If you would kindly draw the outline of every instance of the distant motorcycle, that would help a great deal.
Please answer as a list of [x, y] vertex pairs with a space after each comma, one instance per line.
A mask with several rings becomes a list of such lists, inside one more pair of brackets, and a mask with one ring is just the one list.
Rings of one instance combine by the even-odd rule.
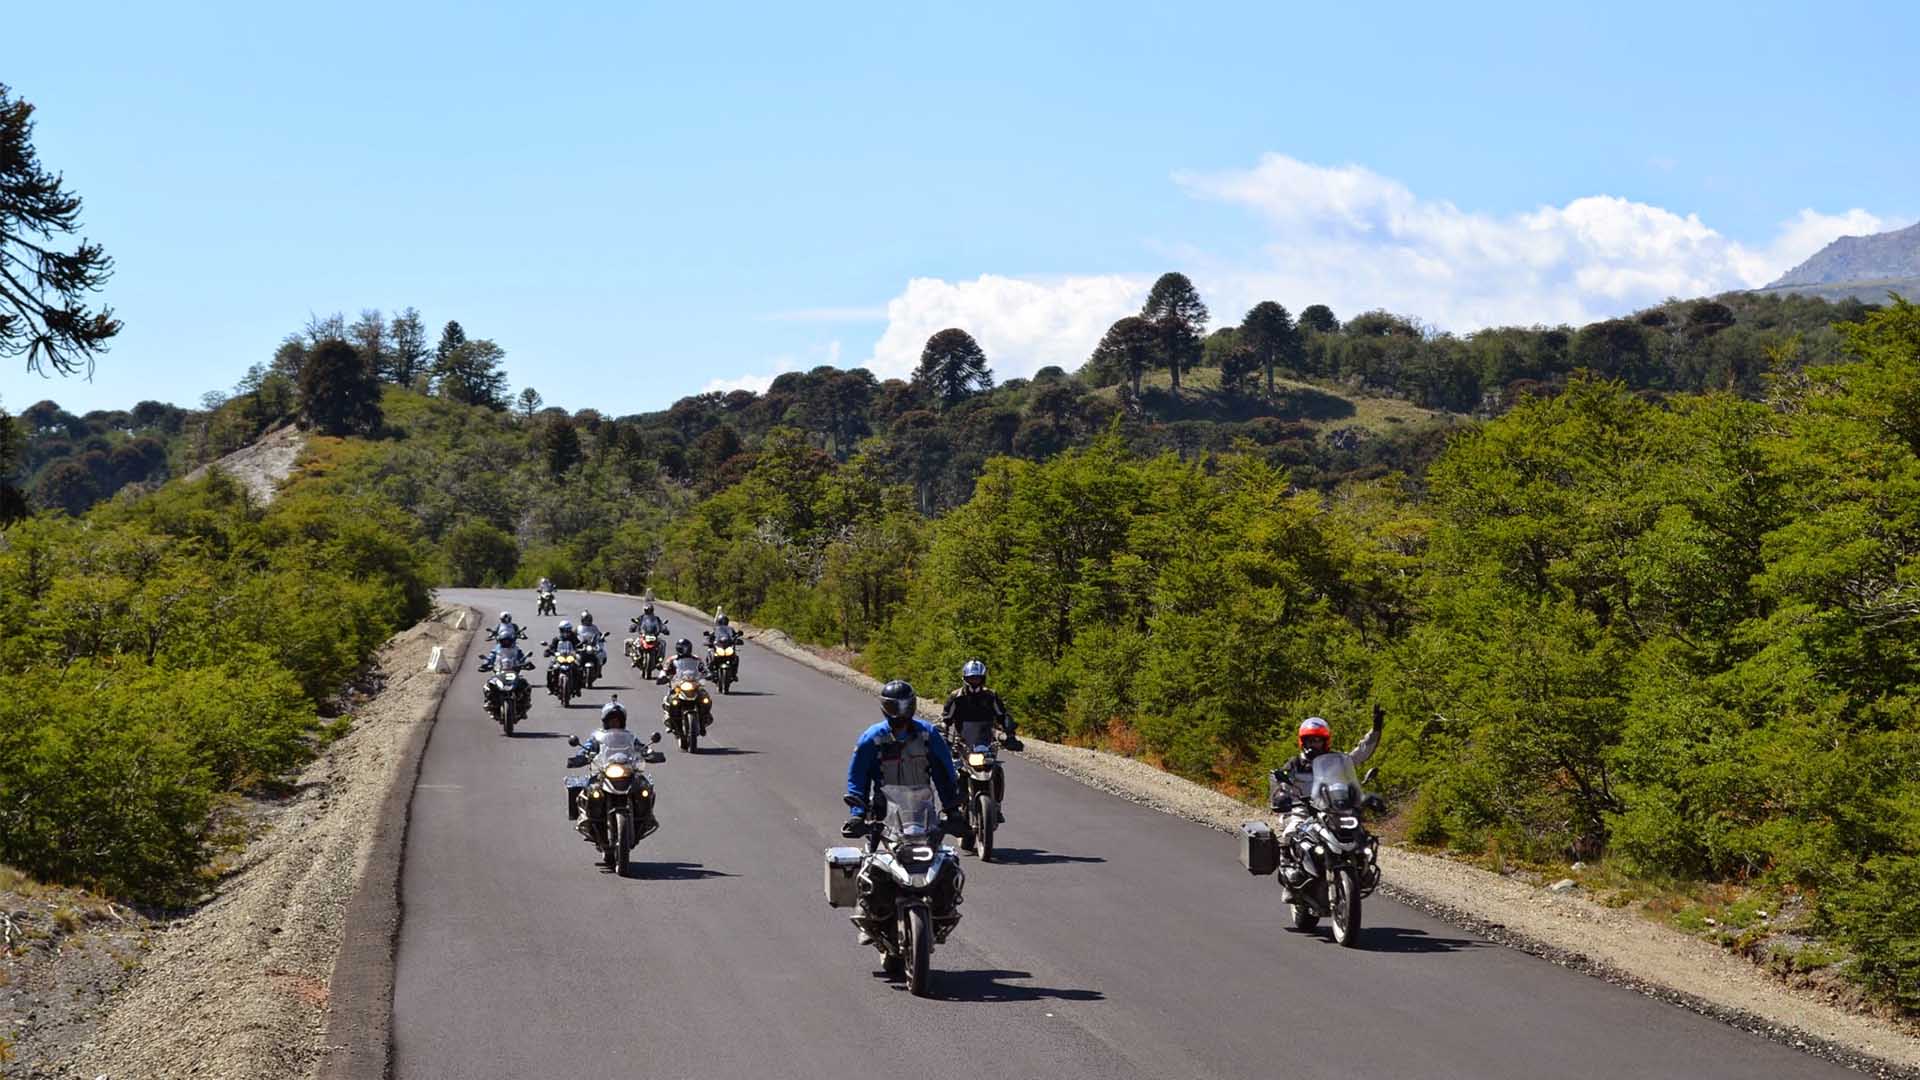
[[711, 709], [711, 700], [697, 677], [681, 677], [674, 680], [662, 704], [665, 725], [676, 737], [681, 750], [695, 754]]
[[[567, 815], [584, 837], [594, 843], [604, 866], [625, 877], [635, 845], [658, 828], [654, 784], [640, 763], [664, 760], [664, 755], [646, 749], [632, 733], [619, 730], [605, 732], [598, 755], [591, 760], [584, 752], [577, 751], [568, 758], [568, 768], [594, 767], [588, 775], [565, 778]], [[580, 747], [579, 738], [570, 735], [569, 746]], [[656, 731], [648, 742], [658, 743], [662, 735]]]
[[993, 743], [984, 743], [975, 746], [967, 753], [961, 773], [969, 824], [973, 834], [974, 849], [983, 861], [992, 861], [995, 849], [994, 840], [997, 827], [1002, 821], [999, 806], [999, 793], [1004, 792], [1004, 774]]
[[524, 661], [518, 670], [497, 671], [494, 659], [490, 656], [482, 660], [479, 670], [483, 672], [495, 672], [484, 688], [485, 707], [488, 713], [502, 728], [505, 735], [512, 737], [516, 723], [527, 715], [531, 701], [531, 685], [517, 673], [535, 667], [531, 661]]
[[585, 684], [581, 656], [572, 643], [562, 640], [558, 640], [547, 647], [546, 654], [552, 658], [552, 686], [564, 707], [570, 707], [573, 699], [580, 694]]
[[663, 650], [661, 643], [661, 635], [645, 633], [640, 633], [635, 637], [627, 639], [625, 646], [625, 652], [635, 668], [641, 671], [643, 677], [650, 679], [655, 677], [661, 663]]
[[708, 654], [706, 662], [708, 670], [723, 695], [728, 694], [732, 685], [737, 681], [738, 671], [737, 641], [720, 644], [716, 644], [712, 632], [707, 633]]
[[588, 645], [579, 650], [579, 657], [583, 682], [586, 687], [594, 687], [602, 673], [602, 654], [597, 645]]
[[959, 921], [965, 877], [954, 849], [942, 843], [941, 824], [932, 787], [886, 786], [882, 792], [882, 811], [870, 806], [865, 847], [833, 847], [826, 851], [826, 895], [831, 907], [855, 909], [849, 917], [883, 955], [883, 970], [891, 978], [905, 976], [910, 993], [924, 997], [928, 991], [933, 945], [945, 942]]
[[[1362, 926], [1362, 901], [1379, 886], [1378, 841], [1365, 827], [1365, 814], [1385, 812], [1385, 800], [1362, 790], [1378, 773], [1371, 769], [1362, 780], [1348, 754], [1328, 751], [1315, 757], [1306, 802], [1311, 815], [1288, 836], [1290, 861], [1282, 866], [1279, 840], [1265, 822], [1246, 822], [1241, 827], [1241, 862], [1250, 873], [1262, 876], [1278, 871], [1283, 903], [1289, 904], [1293, 926], [1301, 931], [1314, 929], [1322, 917], [1331, 917], [1334, 942], [1347, 947], [1356, 945]], [[1291, 810], [1290, 800], [1280, 808]]]
[[537, 615], [544, 616], [552, 616], [557, 614], [555, 594], [551, 589], [538, 592]]

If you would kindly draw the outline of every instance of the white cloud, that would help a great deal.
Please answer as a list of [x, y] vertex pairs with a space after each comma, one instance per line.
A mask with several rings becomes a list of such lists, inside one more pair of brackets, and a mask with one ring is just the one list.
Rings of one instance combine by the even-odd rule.
[[988, 274], [971, 281], [952, 282], [931, 278], [912, 278], [903, 293], [887, 304], [888, 325], [874, 348], [868, 367], [880, 378], [911, 376], [928, 337], [949, 326], [965, 329], [981, 344], [998, 379], [1030, 376], [1042, 366], [1057, 365], [1071, 369], [1083, 362], [1112, 321], [1139, 308], [1151, 281], [1148, 277], [1111, 274], [1040, 280]]
[[701, 393], [727, 393], [737, 390], [746, 390], [757, 394], [764, 393], [779, 375], [823, 365], [840, 367], [843, 349], [842, 342], [837, 339], [809, 350], [809, 361], [803, 365], [801, 358], [791, 354], [782, 354], [774, 357], [771, 370], [761, 373], [711, 380], [702, 388]]
[[[1709, 226], [1699, 217], [1611, 195], [1590, 195], [1520, 213], [1494, 214], [1464, 210], [1447, 201], [1420, 197], [1404, 184], [1358, 165], [1322, 166], [1268, 153], [1249, 169], [1174, 174], [1175, 183], [1191, 197], [1243, 206], [1257, 213], [1267, 227], [1250, 249], [1238, 252], [1185, 251], [1174, 262], [1193, 279], [1221, 324], [1231, 324], [1260, 299], [1276, 299], [1293, 310], [1325, 302], [1342, 318], [1376, 307], [1415, 317], [1441, 329], [1465, 332], [1492, 325], [1581, 324], [1664, 301], [1765, 285], [1839, 235], [1878, 232], [1894, 224], [1858, 208], [1834, 215], [1803, 209], [1764, 246], [1742, 245]], [[1071, 368], [1084, 361], [1111, 321], [1138, 309], [1152, 276], [1110, 273], [1043, 279], [987, 274], [968, 282], [916, 277], [886, 307], [886, 324], [869, 365], [881, 377], [909, 375], [928, 336], [951, 325], [966, 329], [980, 341], [1000, 379], [1026, 375], [1049, 363]]]

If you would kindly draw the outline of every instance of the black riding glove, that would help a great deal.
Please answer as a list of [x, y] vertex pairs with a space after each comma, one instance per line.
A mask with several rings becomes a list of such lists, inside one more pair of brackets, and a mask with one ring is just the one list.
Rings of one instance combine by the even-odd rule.
[[845, 838], [851, 839], [861, 837], [866, 831], [866, 826], [863, 817], [850, 817], [843, 824], [841, 828], [841, 835]]
[[1007, 734], [1002, 741], [1002, 745], [1008, 750], [1018, 752], [1024, 750], [1024, 745], [1015, 735]]

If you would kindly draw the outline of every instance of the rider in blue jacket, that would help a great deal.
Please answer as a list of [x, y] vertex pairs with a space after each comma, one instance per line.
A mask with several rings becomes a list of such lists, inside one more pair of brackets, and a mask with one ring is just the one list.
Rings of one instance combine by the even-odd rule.
[[883, 785], [921, 786], [931, 782], [947, 815], [946, 831], [959, 836], [966, 836], [965, 813], [961, 810], [955, 769], [949, 745], [934, 725], [914, 717], [918, 699], [910, 684], [896, 679], [882, 687], [881, 702], [884, 719], [862, 733], [849, 763], [845, 799], [851, 815], [841, 831], [850, 838], [864, 832], [862, 818]]

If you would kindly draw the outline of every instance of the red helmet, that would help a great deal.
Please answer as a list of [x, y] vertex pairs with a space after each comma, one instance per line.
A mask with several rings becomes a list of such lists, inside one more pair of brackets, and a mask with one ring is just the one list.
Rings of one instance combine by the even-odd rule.
[[1331, 747], [1331, 730], [1326, 721], [1318, 717], [1309, 717], [1301, 723], [1297, 731], [1297, 744], [1304, 748], [1306, 738], [1316, 736], [1326, 740], [1326, 746]]

